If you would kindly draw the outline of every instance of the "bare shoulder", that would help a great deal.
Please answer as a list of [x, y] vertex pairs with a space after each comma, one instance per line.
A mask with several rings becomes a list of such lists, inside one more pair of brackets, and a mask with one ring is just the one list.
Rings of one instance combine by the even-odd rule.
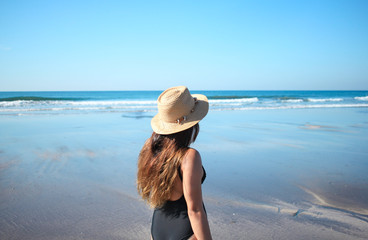
[[190, 148], [189, 148], [184, 157], [182, 163], [182, 168], [192, 168], [198, 166], [202, 166], [202, 163], [200, 154], [196, 149]]

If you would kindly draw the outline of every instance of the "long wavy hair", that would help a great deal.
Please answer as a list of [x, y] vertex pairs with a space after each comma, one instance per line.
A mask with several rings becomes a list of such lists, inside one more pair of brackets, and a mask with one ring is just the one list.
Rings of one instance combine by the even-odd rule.
[[199, 123], [190, 128], [180, 132], [168, 135], [161, 135], [153, 132], [151, 137], [147, 139], [143, 147], [140, 152], [138, 160], [137, 185], [138, 191], [142, 198], [150, 204], [150, 206], [154, 208], [162, 206], [170, 197], [173, 191], [174, 186], [174, 182], [178, 174], [182, 159], [189, 147], [196, 139], [199, 132]]

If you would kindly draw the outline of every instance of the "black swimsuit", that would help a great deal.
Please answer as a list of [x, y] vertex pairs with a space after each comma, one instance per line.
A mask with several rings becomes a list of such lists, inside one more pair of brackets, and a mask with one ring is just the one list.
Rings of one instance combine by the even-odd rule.
[[[151, 229], [151, 233], [154, 240], [183, 240], [188, 239], [194, 234], [189, 220], [186, 201], [183, 194], [181, 198], [175, 201], [168, 201], [160, 208], [155, 208], [153, 215]], [[203, 169], [202, 184], [206, 177], [206, 173], [204, 168]], [[179, 167], [178, 171], [180, 179], [182, 180], [182, 176]]]

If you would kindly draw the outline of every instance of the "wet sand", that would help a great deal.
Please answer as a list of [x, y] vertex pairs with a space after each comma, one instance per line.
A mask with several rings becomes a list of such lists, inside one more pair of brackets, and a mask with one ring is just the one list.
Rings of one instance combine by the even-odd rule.
[[[289, 110], [251, 111], [212, 111], [201, 125], [201, 133], [194, 147], [200, 151], [208, 175], [203, 187], [204, 199], [214, 239], [366, 239], [368, 235], [368, 162], [368, 151], [366, 147], [368, 133], [367, 110], [357, 108], [324, 110], [314, 109], [306, 111]], [[149, 117], [137, 117], [116, 113], [107, 114], [0, 116], [0, 239], [149, 239], [151, 210], [136, 194], [135, 180], [137, 155], [145, 139], [150, 135]]]

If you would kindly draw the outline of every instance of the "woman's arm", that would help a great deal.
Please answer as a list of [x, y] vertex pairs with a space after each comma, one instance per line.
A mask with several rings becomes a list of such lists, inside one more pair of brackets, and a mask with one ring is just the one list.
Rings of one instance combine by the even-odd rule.
[[201, 183], [203, 172], [202, 167], [202, 163], [201, 158], [199, 152], [194, 149], [189, 149], [183, 160], [181, 167], [183, 174], [183, 190], [185, 199], [187, 203], [188, 209], [188, 213], [190, 221], [195, 236], [198, 240], [202, 240], [212, 239], [208, 222], [206, 214], [204, 210], [202, 198]]

